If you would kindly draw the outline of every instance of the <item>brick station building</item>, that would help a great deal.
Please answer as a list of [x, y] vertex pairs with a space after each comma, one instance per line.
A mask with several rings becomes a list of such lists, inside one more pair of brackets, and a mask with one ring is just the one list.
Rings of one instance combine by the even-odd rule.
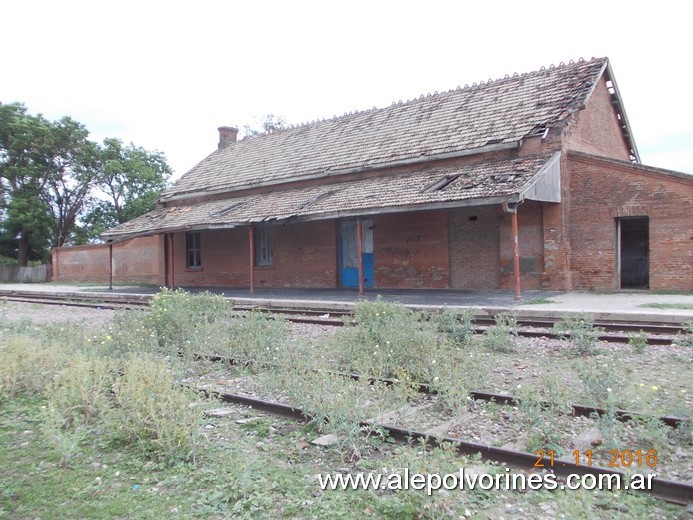
[[[218, 148], [164, 193], [156, 210], [103, 233], [110, 245], [97, 250], [102, 259], [109, 248], [114, 279], [129, 279], [135, 264], [149, 273], [151, 282], [169, 286], [290, 287], [324, 288], [343, 287], [472, 289], [543, 289], [550, 290], [639, 288], [693, 290], [693, 176], [642, 165], [609, 61], [604, 58], [570, 63], [422, 97], [385, 108], [352, 113], [237, 141], [237, 129], [222, 126]], [[57, 280], [89, 278], [88, 271], [97, 251], [59, 249], [53, 254]]]

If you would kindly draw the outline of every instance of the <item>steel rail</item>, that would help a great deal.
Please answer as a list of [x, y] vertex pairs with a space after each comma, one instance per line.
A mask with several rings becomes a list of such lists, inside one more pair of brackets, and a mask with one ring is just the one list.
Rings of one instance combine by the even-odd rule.
[[[387, 432], [389, 436], [400, 442], [407, 443], [422, 441], [432, 448], [444, 445], [453, 445], [458, 453], [465, 455], [479, 453], [483, 459], [507, 464], [522, 470], [533, 470], [538, 459], [537, 455], [531, 453], [506, 449], [445, 436], [432, 436], [422, 432], [373, 422], [360, 422], [361, 426], [377, 428]], [[254, 409], [290, 419], [304, 421], [312, 418], [300, 408], [240, 395], [187, 386], [205, 395], [217, 398], [224, 402], [252, 407]], [[657, 498], [681, 505], [686, 505], [693, 500], [693, 485], [688, 483], [668, 480], [655, 477], [651, 480], [652, 488], [643, 491]], [[557, 475], [565, 477], [571, 474], [588, 475], [618, 475], [622, 483], [628, 482], [628, 477], [623, 471], [597, 466], [576, 465], [568, 460], [556, 459], [550, 470]]]
[[[12, 295], [3, 297], [0, 291], [0, 297], [10, 301], [85, 307], [94, 307], [102, 309], [116, 310], [131, 306], [148, 306], [152, 297], [147, 295], [130, 298], [126, 297], [104, 298], [100, 295], [80, 295], [76, 298], [68, 295], [51, 295], [47, 298], [37, 294], [29, 292], [25, 293], [13, 291]], [[504, 394], [496, 394], [480, 391], [472, 391], [469, 396], [475, 399], [488, 401], [515, 406], [519, 403], [514, 397]], [[573, 416], [583, 416], [588, 417], [595, 414], [601, 417], [609, 412], [601, 407], [571, 404]], [[290, 316], [286, 320], [296, 323], [305, 323], [332, 326], [345, 324], [342, 320], [336, 320], [296, 317]], [[626, 421], [643, 415], [634, 412], [630, 412], [618, 409], [614, 412], [616, 418], [622, 421]], [[681, 425], [682, 419], [671, 416], [663, 416], [658, 418], [662, 423], [675, 428]], [[238, 362], [218, 356], [210, 356], [210, 360], [219, 362], [224, 361], [234, 364], [250, 364], [250, 362]], [[540, 331], [527, 331], [526, 335], [533, 337], [549, 337], [549, 333]], [[424, 383], [418, 385], [419, 392], [426, 393], [435, 393]], [[349, 377], [356, 379], [361, 377], [352, 373]], [[648, 338], [648, 341], [657, 340], [662, 338]], [[256, 310], [246, 307], [241, 310]], [[263, 309], [273, 313], [274, 309]], [[385, 383], [394, 381], [383, 379]], [[614, 338], [614, 336], [607, 336], [604, 338]], [[541, 406], [549, 406], [546, 402]], [[670, 339], [667, 344], [671, 343]]]
[[[648, 417], [644, 414], [618, 409], [611, 411], [599, 407], [579, 404], [570, 404], [573, 417], [590, 417], [594, 415], [601, 417], [612, 412], [617, 420], [624, 422], [642, 417]], [[522, 402], [510, 394], [499, 394], [482, 391], [470, 391], [468, 395], [474, 400], [480, 400], [508, 406], [518, 406]], [[250, 367], [255, 365], [254, 361], [223, 357], [218, 355], [206, 356], [199, 355], [195, 358], [199, 360], [206, 359], [213, 362], [227, 363], [234, 366], [241, 366]], [[672, 428], [679, 428], [685, 420], [675, 416], [661, 416], [656, 418], [664, 424]], [[415, 383], [414, 385], [418, 393], [433, 395], [437, 395], [437, 391], [433, 389], [426, 383]], [[376, 382], [383, 383], [389, 386], [396, 384], [397, 380], [390, 378], [377, 378], [369, 377], [368, 379], [371, 384]], [[329, 373], [358, 381], [364, 377], [353, 373], [344, 373], [332, 371]], [[550, 404], [542, 400], [539, 404], [542, 408], [549, 408]], [[261, 368], [267, 369], [278, 368], [264, 363]]]
[[[432, 437], [424, 433], [382, 424], [375, 425], [386, 432], [394, 439], [405, 442], [422, 439], [428, 446], [439, 446], [443, 444], [453, 444], [460, 454], [480, 453], [486, 459], [504, 463], [524, 469], [532, 468], [537, 460], [537, 456], [529, 453], [495, 447], [444, 436]], [[133, 306], [147, 306], [152, 296], [116, 297], [100, 295], [40, 295], [29, 293], [0, 291], [0, 297], [10, 301], [106, 308], [110, 305]], [[244, 396], [196, 388], [195, 390], [208, 395], [215, 395], [225, 402], [244, 405], [276, 415], [295, 420], [310, 418], [299, 408], [261, 400]], [[645, 491], [654, 496], [675, 503], [685, 505], [693, 500], [693, 484], [653, 478], [651, 489]], [[594, 466], [577, 466], [569, 462], [556, 459], [560, 463], [552, 468], [555, 473], [561, 475], [575, 474], [610, 475], [619, 475], [622, 480], [627, 476], [621, 471]], [[512, 396], [473, 391], [470, 396], [475, 399], [493, 400], [500, 403], [513, 404], [517, 402]], [[573, 410], [581, 414], [602, 414], [606, 412], [599, 408], [572, 404]], [[679, 418], [663, 417], [659, 419], [670, 425], [681, 423]], [[634, 414], [619, 410], [616, 415], [623, 419], [633, 418]], [[322, 324], [331, 324], [326, 320], [310, 320]], [[533, 331], [546, 336], [547, 332]], [[373, 426], [371, 422], [362, 425]]]
[[[49, 304], [58, 304], [87, 307], [118, 308], [113, 305], [130, 306], [146, 306], [151, 300], [153, 295], [137, 295], [121, 294], [115, 295], [93, 294], [41, 294], [29, 291], [0, 290], [0, 298], [10, 301], [14, 301]], [[342, 326], [345, 322], [341, 319], [321, 318], [314, 315], [325, 315], [343, 317], [352, 316], [352, 313], [341, 311], [332, 311], [313, 308], [299, 309], [271, 308], [244, 304], [234, 306], [234, 310], [243, 311], [253, 310], [281, 315], [285, 315], [285, 319], [290, 322], [331, 326]], [[626, 322], [606, 322], [602, 320], [594, 322], [594, 325], [607, 331], [620, 332], [637, 332], [642, 331], [649, 334], [672, 335], [685, 331], [682, 325], [674, 324], [661, 324]], [[538, 318], [534, 319], [520, 318], [515, 321], [519, 326], [518, 335], [525, 337], [533, 337], [554, 339], [559, 337], [558, 333], [551, 329], [558, 320], [553, 318]], [[476, 317], [473, 321], [476, 333], [483, 333], [485, 329], [481, 325], [490, 326], [495, 323], [492, 317]], [[600, 334], [598, 339], [608, 342], [624, 343], [629, 341], [627, 336], [612, 334]], [[648, 344], [668, 345], [672, 342], [670, 338], [648, 336]], [[545, 330], [532, 330], [525, 327], [535, 328]], [[569, 338], [569, 333], [563, 335]]]

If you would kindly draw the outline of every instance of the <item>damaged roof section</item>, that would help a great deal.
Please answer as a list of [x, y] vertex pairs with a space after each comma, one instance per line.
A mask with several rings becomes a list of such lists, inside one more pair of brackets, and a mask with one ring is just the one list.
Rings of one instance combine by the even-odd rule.
[[[354, 180], [247, 195], [233, 198], [180, 206], [162, 207], [103, 233], [102, 238], [109, 240], [125, 239], [138, 235], [196, 229], [231, 228], [237, 226], [270, 221], [289, 221], [326, 219], [361, 214], [422, 210], [458, 206], [520, 201], [524, 198], [553, 201], [560, 192], [558, 167], [560, 152], [455, 166], [423, 168], [403, 174]], [[436, 185], [441, 185], [441, 189], [428, 189]]]
[[162, 201], [236, 191], [304, 179], [325, 177], [401, 164], [417, 164], [435, 158], [442, 158], [515, 147], [527, 136], [544, 134], [584, 106], [608, 64], [605, 57], [568, 64], [487, 82], [394, 104], [389, 107], [359, 112], [278, 131], [260, 137], [234, 142], [214, 152], [186, 174], [162, 195]]

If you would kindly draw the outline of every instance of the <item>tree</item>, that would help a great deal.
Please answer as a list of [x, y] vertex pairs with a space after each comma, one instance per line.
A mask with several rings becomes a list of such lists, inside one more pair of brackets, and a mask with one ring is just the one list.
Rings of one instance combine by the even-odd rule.
[[2, 227], [5, 235], [4, 242], [16, 244], [18, 264], [26, 267], [32, 246], [40, 254], [40, 250], [45, 248], [49, 233], [50, 225], [46, 204], [40, 197], [47, 180], [45, 173], [50, 163], [50, 157], [46, 150], [46, 145], [50, 142], [51, 124], [40, 115], [36, 116], [29, 115], [24, 105], [18, 103], [0, 104], [0, 207], [2, 211]]
[[277, 116], [273, 114], [266, 114], [258, 125], [257, 121], [254, 125], [249, 125], [247, 124], [243, 126], [243, 130], [244, 138], [252, 138], [272, 133], [278, 130], [286, 128], [287, 124], [286, 120], [281, 116]]
[[83, 125], [66, 116], [52, 123], [40, 115], [29, 115], [25, 106], [19, 103], [0, 104], [0, 254], [16, 250], [18, 264], [25, 266], [30, 258], [46, 259], [49, 255], [49, 248], [88, 240], [107, 228], [126, 221], [152, 209], [171, 172], [162, 153], [148, 151], [133, 144], [124, 147], [118, 139], [106, 139], [102, 147], [88, 139], [89, 133]]
[[49, 209], [51, 220], [51, 247], [60, 247], [69, 242], [88, 196], [95, 184], [98, 173], [98, 148], [96, 144], [88, 140], [88, 132], [84, 126], [68, 117], [64, 117], [52, 125], [51, 138], [45, 151], [51, 158], [45, 177], [44, 188], [41, 192], [41, 198]]
[[88, 210], [84, 218], [86, 238], [93, 239], [105, 230], [132, 219], [154, 209], [158, 197], [166, 187], [172, 171], [162, 153], [157, 151], [151, 152], [131, 144], [125, 147], [119, 139], [105, 139], [100, 151], [98, 173], [95, 184], [100, 195], [91, 199]]

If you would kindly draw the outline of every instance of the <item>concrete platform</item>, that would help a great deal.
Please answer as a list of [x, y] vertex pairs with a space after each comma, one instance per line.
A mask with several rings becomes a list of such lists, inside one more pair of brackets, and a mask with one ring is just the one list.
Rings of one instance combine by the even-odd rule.
[[[363, 298], [353, 289], [273, 289], [259, 288], [251, 295], [247, 289], [221, 287], [188, 287], [189, 292], [209, 291], [218, 294], [222, 294], [236, 304], [280, 308], [316, 308], [335, 311], [353, 310], [354, 303], [360, 300], [374, 300], [380, 295], [384, 301], [397, 302], [423, 310], [435, 310], [443, 307], [462, 308], [474, 307], [479, 315], [507, 312], [519, 317], [545, 316], [554, 317], [588, 313], [597, 319], [652, 322], [657, 323], [681, 323], [693, 320], [693, 294], [660, 294], [644, 291], [628, 291], [609, 293], [575, 292], [562, 293], [535, 291], [524, 291], [522, 300], [516, 301], [513, 293], [505, 291], [494, 291], [369, 289]], [[96, 285], [22, 284], [0, 284], [0, 296], [9, 292], [27, 292], [63, 294], [146, 295], [155, 294], [160, 288], [151, 286], [115, 286], [111, 292], [107, 287]]]

